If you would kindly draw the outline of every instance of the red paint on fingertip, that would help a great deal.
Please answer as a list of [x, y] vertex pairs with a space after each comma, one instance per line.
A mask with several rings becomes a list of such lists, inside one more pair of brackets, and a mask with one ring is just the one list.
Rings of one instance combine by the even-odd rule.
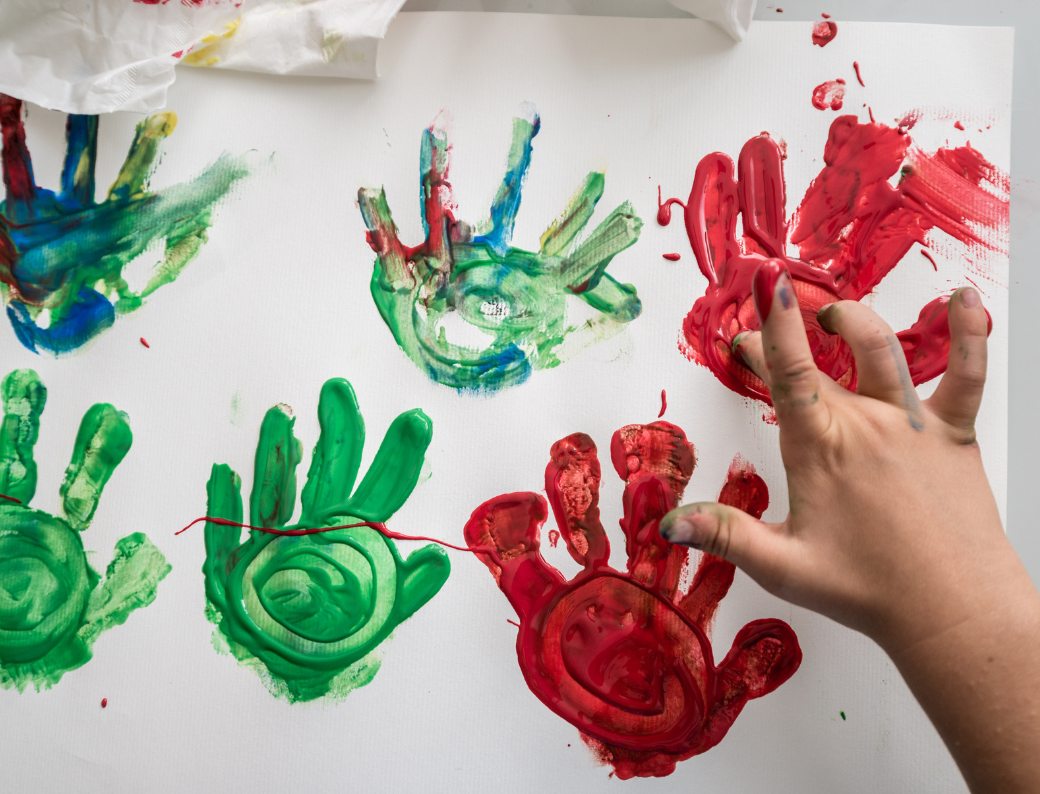
[[785, 271], [779, 260], [771, 259], [761, 264], [755, 274], [752, 287], [754, 300], [760, 324], [764, 325], [770, 313], [778, 280]]
[[815, 23], [812, 30], [812, 43], [817, 46], [824, 47], [834, 39], [837, 34], [837, 23], [826, 19], [825, 20]]
[[818, 110], [840, 110], [843, 106], [845, 95], [845, 79], [839, 79], [826, 81], [815, 87], [812, 96], [812, 105]]
[[665, 253], [662, 255], [663, 259], [674, 262], [681, 260], [681, 254], [677, 252], [672, 252], [668, 253]]

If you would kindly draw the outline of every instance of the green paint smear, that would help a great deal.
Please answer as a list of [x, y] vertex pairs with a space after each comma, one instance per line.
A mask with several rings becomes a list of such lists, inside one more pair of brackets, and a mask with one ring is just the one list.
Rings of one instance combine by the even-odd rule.
[[[441, 589], [451, 570], [446, 552], [434, 545], [424, 546], [403, 560], [392, 540], [367, 527], [294, 537], [253, 533], [241, 544], [239, 531], [212, 523], [205, 524], [206, 559], [204, 565], [208, 617], [217, 625], [221, 641], [239, 661], [259, 672], [272, 693], [294, 702], [329, 696], [342, 697], [370, 682], [380, 666], [374, 651], [396, 627], [428, 602]], [[296, 470], [303, 453], [293, 431], [294, 420], [281, 405], [269, 410], [262, 424], [256, 453], [253, 485], [249, 500], [250, 524], [269, 528], [324, 527], [360, 521], [385, 522], [404, 504], [416, 485], [433, 431], [429, 418], [419, 409], [400, 414], [390, 426], [365, 476], [356, 487], [366, 433], [353, 389], [345, 379], [332, 379], [325, 383], [319, 400], [320, 435], [301, 496], [302, 509], [299, 523], [289, 525], [296, 503]], [[244, 509], [239, 476], [225, 464], [214, 464], [207, 488], [209, 515], [241, 523]]]
[[89, 565], [80, 532], [88, 529], [106, 483], [131, 446], [132, 435], [125, 415], [106, 403], [92, 406], [83, 418], [61, 489], [63, 515], [58, 518], [28, 506], [36, 491], [36, 462], [32, 459], [47, 391], [36, 373], [28, 369], [11, 372], [1, 385], [4, 413], [0, 434], [0, 492], [22, 503], [0, 502], [0, 685], [24, 690], [31, 683], [38, 691], [56, 684], [64, 674], [90, 661], [92, 645], [101, 632], [125, 622], [131, 612], [154, 601], [159, 581], [172, 570], [163, 556], [142, 533], [133, 533], [117, 542], [114, 557], [103, 578]]
[[[618, 282], [605, 271], [615, 256], [636, 242], [643, 224], [628, 201], [617, 207], [583, 240], [577, 241], [592, 217], [606, 185], [603, 173], [591, 172], [560, 215], [541, 236], [539, 251], [527, 251], [510, 244], [524, 178], [531, 160], [532, 140], [541, 126], [537, 117], [515, 119], [506, 173], [486, 221], [473, 227], [453, 217], [450, 184], [447, 178], [449, 144], [443, 131], [431, 128], [424, 133], [421, 160], [425, 243], [411, 250], [402, 245], [384, 191], [364, 188], [359, 191], [359, 203], [377, 259], [369, 288], [376, 306], [401, 349], [431, 379], [460, 390], [494, 391], [524, 382], [532, 371], [560, 365], [559, 348], [570, 335], [605, 336], [639, 316], [642, 307], [634, 286]], [[567, 301], [576, 297], [600, 313], [596, 319], [575, 325], [566, 319]], [[469, 326], [464, 335], [458, 333], [462, 324]]]

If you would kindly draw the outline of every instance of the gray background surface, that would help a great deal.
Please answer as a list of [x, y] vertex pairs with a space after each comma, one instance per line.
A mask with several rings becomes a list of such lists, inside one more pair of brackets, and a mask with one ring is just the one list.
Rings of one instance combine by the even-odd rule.
[[[1034, 453], [1040, 439], [1040, 428], [1032, 411], [1033, 396], [1040, 390], [1033, 344], [1040, 335], [1040, 317], [1034, 296], [1040, 292], [1040, 271], [1032, 260], [1040, 247], [1040, 94], [1036, 81], [1040, 73], [1040, 2], [1031, 0], [784, 0], [759, 0], [753, 24], [767, 24], [771, 21], [815, 20], [825, 11], [838, 21], [881, 21], [943, 24], [1012, 26], [1016, 29], [1012, 146], [1012, 204], [1009, 391], [1008, 534], [1034, 579], [1040, 585], [1040, 537], [1032, 505]], [[496, 11], [642, 17], [689, 17], [663, 0], [407, 0], [404, 11]]]

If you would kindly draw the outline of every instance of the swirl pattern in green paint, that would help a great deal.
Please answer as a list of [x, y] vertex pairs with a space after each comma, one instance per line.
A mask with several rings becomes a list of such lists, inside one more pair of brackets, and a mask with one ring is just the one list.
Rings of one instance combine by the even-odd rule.
[[[209, 615], [220, 631], [218, 635], [237, 659], [256, 669], [274, 694], [300, 702], [329, 695], [341, 697], [372, 680], [380, 664], [373, 652], [395, 627], [416, 612], [440, 590], [451, 570], [445, 551], [430, 544], [402, 559], [393, 542], [372, 528], [358, 527], [302, 536], [281, 536], [256, 533], [240, 544], [241, 531], [207, 521], [204, 571]], [[324, 527], [359, 521], [385, 522], [402, 506], [416, 485], [433, 431], [429, 418], [418, 409], [401, 414], [390, 426], [367, 473], [356, 487], [366, 432], [353, 389], [345, 379], [326, 381], [319, 400], [320, 435], [301, 496], [300, 523], [290, 525], [296, 502], [296, 469], [301, 459], [301, 446], [293, 432], [294, 420], [282, 405], [269, 409], [262, 424], [255, 459], [254, 479], [249, 501], [250, 525], [267, 528]], [[208, 486], [208, 516], [242, 522], [241, 480], [226, 464], [213, 466]]]
[[0, 685], [24, 690], [31, 683], [38, 690], [54, 685], [66, 673], [90, 661], [94, 641], [102, 631], [123, 623], [132, 611], [153, 602], [159, 581], [172, 570], [161, 553], [142, 533], [134, 533], [119, 540], [103, 581], [88, 563], [80, 533], [89, 527], [104, 487], [132, 444], [132, 435], [126, 416], [108, 404], [95, 404], [84, 415], [60, 492], [63, 512], [60, 518], [29, 507], [37, 485], [37, 466], [33, 455], [47, 392], [35, 371], [16, 369], [5, 378], [1, 387], [4, 411], [0, 434], [0, 492], [7, 498], [0, 502]]

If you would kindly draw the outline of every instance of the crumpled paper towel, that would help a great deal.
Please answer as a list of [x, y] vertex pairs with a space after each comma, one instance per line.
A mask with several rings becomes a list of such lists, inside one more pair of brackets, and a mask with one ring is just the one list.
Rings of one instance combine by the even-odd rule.
[[376, 53], [379, 42], [404, 0], [1, 0], [0, 5], [0, 91], [51, 109], [74, 113], [96, 114], [120, 110], [146, 112], [162, 108], [178, 63], [283, 74], [303, 74], [373, 79], [376, 75]]
[[742, 41], [750, 26], [757, 0], [669, 0], [672, 5], [697, 17], [713, 23], [721, 28], [737, 41]]

